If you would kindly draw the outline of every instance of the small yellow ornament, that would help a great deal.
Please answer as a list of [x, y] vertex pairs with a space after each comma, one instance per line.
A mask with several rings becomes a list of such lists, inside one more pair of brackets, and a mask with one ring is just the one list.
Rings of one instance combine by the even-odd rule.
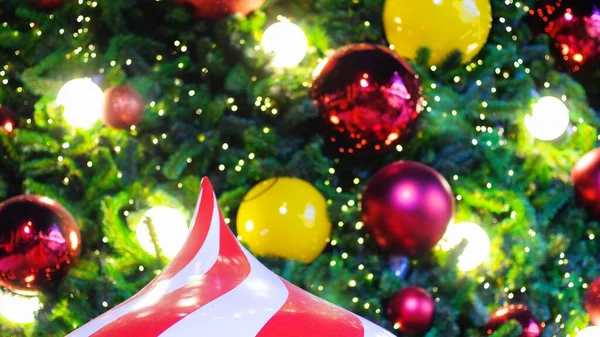
[[388, 42], [394, 46], [394, 50], [401, 56], [410, 59], [414, 59], [419, 49], [425, 47], [429, 48], [431, 52], [430, 63], [435, 64], [440, 62], [452, 52], [457, 50], [463, 53], [463, 63], [467, 63], [475, 57], [486, 43], [491, 28], [492, 16], [491, 6], [489, 0], [386, 0], [383, 17], [385, 30]]
[[322, 194], [314, 187], [306, 181], [294, 178], [272, 178], [263, 181], [252, 188], [244, 198], [240, 206], [237, 217], [237, 233], [256, 255], [271, 255], [309, 263], [315, 260], [325, 248], [331, 232], [331, 224], [328, 218], [326, 201]]

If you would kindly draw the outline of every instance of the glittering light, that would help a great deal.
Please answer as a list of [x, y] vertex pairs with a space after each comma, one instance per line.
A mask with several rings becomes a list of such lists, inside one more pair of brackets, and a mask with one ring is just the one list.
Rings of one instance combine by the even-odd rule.
[[155, 255], [156, 252], [148, 224], [150, 221], [154, 229], [158, 245], [161, 249], [162, 253], [166, 258], [171, 259], [176, 256], [180, 249], [183, 245], [188, 234], [188, 230], [187, 221], [184, 215], [179, 211], [175, 209], [163, 206], [158, 206], [152, 208], [145, 213], [137, 225], [136, 234], [137, 239], [142, 249], [150, 254]]
[[591, 326], [582, 330], [577, 333], [576, 337], [596, 337], [600, 336], [600, 327], [596, 326]]
[[274, 57], [271, 63], [276, 67], [280, 68], [287, 67], [293, 67], [299, 64], [304, 58], [308, 51], [308, 41], [306, 35], [299, 26], [287, 21], [282, 21], [274, 24], [267, 28], [262, 38], [262, 46], [267, 53], [273, 53]]
[[104, 99], [103, 92], [91, 79], [85, 78], [81, 78], [72, 80], [64, 84], [57, 95], [56, 103], [64, 107], [64, 119], [72, 126], [86, 129], [89, 128], [101, 118], [103, 99]]
[[570, 120], [569, 115], [569, 111], [565, 104], [560, 99], [553, 97], [547, 96], [539, 99], [538, 102], [532, 105], [532, 113], [525, 116], [525, 125], [529, 132], [536, 138], [543, 141], [551, 141], [556, 139], [563, 135], [568, 128]]
[[0, 292], [0, 310], [0, 315], [9, 321], [19, 324], [27, 324], [35, 322], [35, 314], [41, 307], [40, 302], [38, 297], [26, 297], [9, 293]]
[[491, 252], [491, 245], [489, 237], [483, 228], [476, 224], [467, 222], [450, 225], [448, 229], [440, 243], [441, 247], [445, 252], [459, 245], [463, 240], [467, 240], [467, 244], [458, 260], [458, 268], [462, 271], [470, 271], [475, 269], [480, 265], [487, 261]]

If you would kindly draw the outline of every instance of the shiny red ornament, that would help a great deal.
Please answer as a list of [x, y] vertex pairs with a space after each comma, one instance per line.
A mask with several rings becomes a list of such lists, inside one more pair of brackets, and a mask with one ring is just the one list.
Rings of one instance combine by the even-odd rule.
[[54, 9], [63, 5], [64, 1], [65, 0], [34, 0], [35, 4], [40, 8], [45, 9]]
[[55, 286], [59, 281], [65, 277], [78, 258], [81, 248], [81, 236], [75, 220], [69, 212], [57, 202], [47, 197], [32, 195], [22, 195], [10, 199], [0, 204], [0, 284], [15, 293], [31, 295]]
[[428, 166], [415, 162], [406, 161], [392, 163], [379, 170], [369, 181], [363, 196], [362, 205], [362, 221], [380, 247], [387, 251], [399, 254], [410, 255], [418, 255], [426, 252], [433, 248], [445, 234], [448, 225], [454, 214], [454, 197], [450, 186], [444, 177]]
[[578, 201], [587, 209], [591, 216], [600, 219], [600, 148], [597, 148], [584, 155], [576, 164], [572, 170], [571, 175], [572, 181], [574, 185]]
[[586, 310], [590, 317], [590, 322], [595, 325], [600, 326], [600, 277], [593, 281], [588, 290], [585, 297], [585, 306]]
[[327, 60], [322, 69], [313, 82], [311, 96], [318, 108], [323, 125], [324, 134], [333, 149], [342, 153], [370, 154], [388, 150], [394, 146], [410, 132], [421, 110], [422, 93], [418, 77], [409, 64], [385, 47], [368, 44], [358, 44], [342, 48]]
[[5, 134], [10, 135], [13, 133], [17, 125], [17, 118], [16, 118], [14, 113], [9, 109], [5, 107], [0, 105], [0, 128]]
[[424, 289], [417, 287], [409, 287], [403, 289], [394, 295], [388, 307], [388, 314], [395, 326], [402, 332], [409, 334], [418, 334], [429, 330], [433, 322], [435, 310], [435, 302], [431, 295]]
[[195, 9], [195, 14], [200, 17], [211, 19], [217, 19], [238, 13], [245, 15], [262, 7], [266, 0], [174, 0], [175, 3], [179, 5], [189, 5]]
[[515, 320], [522, 326], [523, 330], [522, 334], [518, 337], [537, 337], [541, 336], [545, 325], [537, 322], [529, 310], [527, 306], [520, 304], [515, 305], [510, 305], [499, 308], [489, 319], [486, 326], [486, 334], [490, 335], [510, 320]]
[[127, 129], [140, 123], [143, 119], [145, 108], [144, 102], [138, 92], [134, 88], [123, 85], [121, 86], [113, 87], [106, 90], [104, 98], [103, 114], [102, 118], [105, 125], [115, 129]]

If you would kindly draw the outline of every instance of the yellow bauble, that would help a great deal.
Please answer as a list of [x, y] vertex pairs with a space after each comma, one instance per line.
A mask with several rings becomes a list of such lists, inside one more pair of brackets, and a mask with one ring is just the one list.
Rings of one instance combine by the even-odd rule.
[[457, 50], [463, 53], [463, 63], [468, 62], [477, 55], [486, 43], [491, 27], [492, 17], [490, 0], [386, 0], [384, 11], [384, 26], [388, 41], [400, 56], [411, 59], [415, 58], [419, 49], [426, 47], [431, 51], [430, 63], [435, 64], [440, 62], [452, 52]]
[[294, 178], [272, 178], [263, 181], [252, 188], [244, 198], [240, 206], [237, 217], [237, 232], [243, 242], [247, 244], [254, 254], [263, 256], [270, 255], [310, 263], [319, 256], [327, 244], [331, 231], [331, 224], [328, 218], [326, 200], [318, 190], [306, 181]]

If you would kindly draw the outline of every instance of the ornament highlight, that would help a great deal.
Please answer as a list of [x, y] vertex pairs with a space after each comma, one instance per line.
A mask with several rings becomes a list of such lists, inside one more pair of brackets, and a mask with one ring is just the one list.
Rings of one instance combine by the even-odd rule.
[[115, 129], [128, 129], [139, 124], [143, 119], [145, 108], [143, 100], [137, 91], [133, 88], [128, 86], [124, 85], [110, 88], [104, 93], [103, 112], [102, 119], [105, 125]]
[[70, 81], [64, 84], [58, 93], [56, 103], [64, 107], [64, 118], [68, 124], [74, 127], [86, 129], [91, 127], [101, 118], [104, 95], [102, 89], [88, 78], [78, 78]]
[[552, 141], [562, 136], [566, 131], [570, 123], [569, 110], [566, 106], [560, 99], [551, 96], [547, 96], [539, 99], [536, 103], [532, 104], [532, 109], [531, 113], [525, 116], [525, 126], [534, 138], [544, 141]]
[[443, 238], [440, 242], [441, 247], [444, 251], [448, 251], [461, 244], [464, 239], [468, 242], [458, 260], [458, 268], [462, 271], [472, 271], [489, 259], [491, 252], [491, 245], [489, 237], [483, 228], [475, 223], [466, 222], [455, 224], [451, 224], [448, 228]]
[[431, 295], [424, 289], [417, 287], [409, 287], [403, 289], [394, 295], [388, 307], [388, 314], [394, 324], [394, 328], [399, 330], [404, 333], [411, 334], [420, 334], [430, 329], [433, 321], [435, 310], [435, 302]]
[[600, 326], [600, 276], [595, 280], [594, 280], [587, 290], [585, 298], [585, 306], [586, 310], [590, 317], [590, 322], [595, 325]]
[[600, 175], [600, 148], [597, 148], [584, 155], [576, 164], [572, 170], [571, 175], [578, 201], [583, 205], [593, 218], [600, 219], [600, 182], [598, 178]]
[[511, 305], [499, 308], [489, 319], [486, 328], [487, 335], [491, 335], [495, 331], [510, 320], [515, 320], [523, 327], [523, 333], [518, 337], [540, 337], [544, 329], [542, 325], [536, 321], [526, 305], [519, 304], [517, 305]]
[[454, 197], [451, 189], [446, 179], [433, 169], [425, 165], [415, 162], [405, 161], [390, 164], [379, 170], [369, 181], [363, 195], [362, 206], [362, 221], [380, 247], [389, 252], [413, 256], [425, 253], [435, 246], [443, 236], [454, 214]]
[[326, 201], [320, 192], [308, 182], [295, 178], [272, 178], [263, 181], [254, 186], [246, 195], [240, 205], [237, 216], [237, 232], [243, 242], [247, 244], [252, 252], [260, 256], [271, 255], [293, 260], [297, 260], [307, 263], [314, 261], [326, 247], [331, 231], [331, 224], [328, 217]]
[[303, 60], [309, 49], [307, 37], [301, 28], [295, 24], [288, 21], [283, 21], [274, 24], [267, 28], [263, 35], [261, 44], [266, 53], [270, 53], [274, 54], [272, 62], [273, 66], [278, 68], [295, 67]]
[[418, 0], [385, 0], [383, 17], [385, 32], [388, 42], [393, 45], [394, 49], [400, 56], [414, 60], [419, 49], [425, 47], [429, 49], [431, 54], [430, 63], [437, 64], [444, 60], [452, 51], [459, 50], [463, 55], [463, 63], [469, 62], [476, 56], [486, 43], [492, 26], [492, 12], [489, 0]]
[[[86, 336], [152, 336], [175, 337], [198, 336], [199, 332], [204, 336], [269, 337], [313, 336], [348, 337], [393, 337], [392, 334], [364, 319], [308, 293], [281, 278], [269, 270], [240, 245], [225, 222], [218, 206], [216, 197], [209, 181], [204, 179], [188, 239], [180, 252], [161, 274], [132, 298], [71, 333], [71, 337]], [[298, 190], [288, 192], [299, 194]]]
[[600, 327], [596, 326], [591, 326], [582, 330], [577, 333], [576, 337], [596, 337], [600, 336]]
[[234, 14], [246, 15], [255, 10], [259, 9], [264, 4], [266, 0], [174, 0], [174, 3], [180, 5], [189, 5], [195, 9], [195, 14], [200, 17], [210, 19], [219, 19]]
[[359, 44], [341, 48], [325, 62], [320, 72], [313, 82], [311, 96], [318, 107], [323, 127], [323, 134], [335, 152], [344, 153], [370, 154], [391, 149], [405, 136], [410, 133], [418, 116], [422, 109], [422, 100], [420, 84], [414, 71], [407, 63], [385, 47], [367, 44]]
[[9, 109], [1, 105], [0, 106], [0, 128], [4, 133], [8, 135], [12, 135], [17, 126], [17, 119], [13, 112]]
[[170, 260], [176, 256], [185, 242], [188, 235], [188, 229], [187, 220], [184, 214], [175, 209], [163, 206], [156, 206], [145, 212], [136, 229], [136, 237], [141, 248], [149, 254], [154, 256], [157, 254], [150, 230], [149, 223], [152, 224], [162, 256]]
[[4, 317], [7, 320], [17, 324], [29, 324], [35, 322], [35, 315], [42, 306], [38, 297], [27, 297], [5, 292], [0, 292], [0, 310], [0, 316]]
[[9, 290], [19, 294], [28, 295], [34, 295], [55, 286], [59, 281], [65, 277], [78, 258], [81, 248], [81, 236], [75, 220], [69, 212], [57, 202], [47, 197], [32, 195], [21, 195], [7, 200], [0, 204], [0, 284]]

